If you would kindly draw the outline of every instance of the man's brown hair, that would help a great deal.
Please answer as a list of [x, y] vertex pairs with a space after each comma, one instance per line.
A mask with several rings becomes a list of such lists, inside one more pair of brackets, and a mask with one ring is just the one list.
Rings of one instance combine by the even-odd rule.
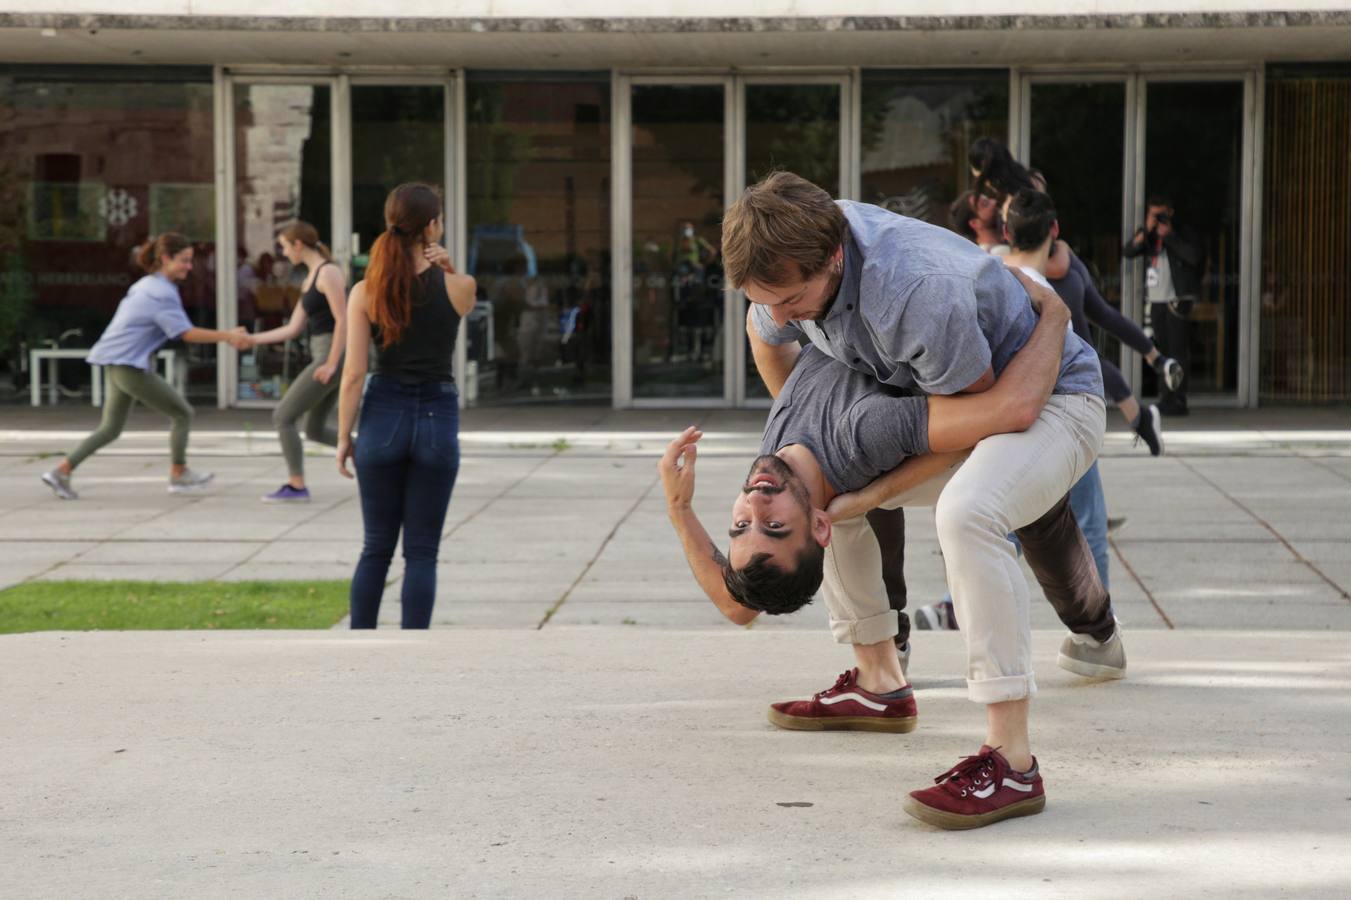
[[726, 212], [722, 227], [722, 248], [725, 274], [732, 287], [740, 288], [749, 282], [777, 286], [816, 275], [828, 265], [830, 258], [843, 241], [846, 225], [844, 214], [827, 192], [803, 178], [788, 172], [776, 172], [745, 190]]

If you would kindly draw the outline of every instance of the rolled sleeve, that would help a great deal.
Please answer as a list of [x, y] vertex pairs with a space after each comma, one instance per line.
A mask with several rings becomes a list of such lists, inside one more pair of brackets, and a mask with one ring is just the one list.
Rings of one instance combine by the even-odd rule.
[[751, 322], [759, 338], [768, 344], [775, 345], [785, 344], [797, 341], [802, 332], [796, 325], [791, 324], [781, 327], [775, 323], [767, 308], [760, 304], [752, 304]]

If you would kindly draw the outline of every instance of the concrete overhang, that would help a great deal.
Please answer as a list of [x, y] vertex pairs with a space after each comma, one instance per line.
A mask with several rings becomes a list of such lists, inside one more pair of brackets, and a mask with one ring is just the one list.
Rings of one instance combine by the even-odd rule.
[[1312, 11], [982, 16], [890, 16], [744, 18], [382, 18], [0, 13], [0, 62], [44, 64], [218, 64], [231, 66], [410, 67], [543, 69], [972, 66], [1188, 64], [1351, 60], [1351, 10]]

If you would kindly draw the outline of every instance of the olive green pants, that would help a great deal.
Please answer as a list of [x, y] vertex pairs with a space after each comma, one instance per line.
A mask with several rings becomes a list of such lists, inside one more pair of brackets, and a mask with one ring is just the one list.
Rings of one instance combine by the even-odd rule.
[[311, 440], [331, 446], [337, 445], [337, 428], [328, 424], [328, 418], [339, 397], [342, 369], [342, 363], [327, 384], [319, 382], [314, 376], [315, 371], [326, 362], [332, 343], [332, 334], [312, 335], [309, 342], [312, 361], [293, 381], [273, 412], [272, 420], [276, 428], [290, 476], [304, 476], [304, 447], [296, 422], [305, 417], [305, 436]]
[[120, 436], [133, 406], [137, 401], [169, 417], [172, 422], [170, 437], [171, 458], [174, 465], [185, 465], [188, 440], [193, 411], [185, 399], [166, 381], [155, 373], [124, 365], [105, 366], [106, 391], [100, 427], [82, 442], [68, 458], [71, 467], [75, 468], [91, 455]]

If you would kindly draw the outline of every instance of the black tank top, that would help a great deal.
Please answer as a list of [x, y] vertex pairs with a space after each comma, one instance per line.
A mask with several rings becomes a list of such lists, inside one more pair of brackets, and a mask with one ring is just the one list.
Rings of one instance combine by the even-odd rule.
[[375, 373], [413, 382], [453, 382], [452, 364], [460, 316], [451, 303], [446, 287], [443, 269], [433, 266], [417, 276], [413, 291], [410, 320], [404, 329], [400, 340], [387, 347], [380, 346], [380, 331], [377, 325], [371, 329], [379, 350]]
[[309, 334], [323, 334], [332, 333], [335, 329], [335, 321], [327, 298], [318, 287], [318, 278], [324, 267], [332, 263], [326, 260], [316, 269], [310, 287], [302, 296], [300, 302], [306, 313]]

